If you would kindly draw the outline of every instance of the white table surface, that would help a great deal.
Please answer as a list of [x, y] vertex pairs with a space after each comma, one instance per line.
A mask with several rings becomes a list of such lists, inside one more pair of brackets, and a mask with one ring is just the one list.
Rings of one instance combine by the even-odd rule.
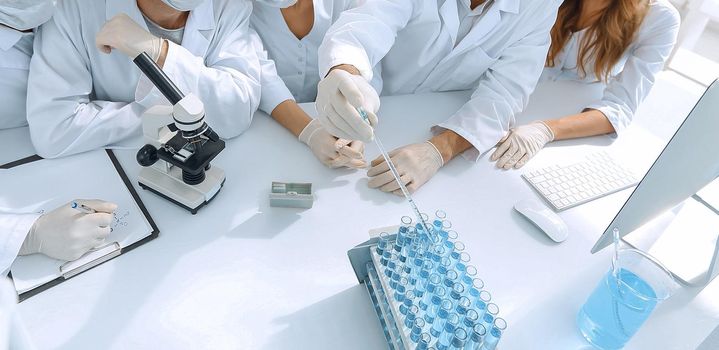
[[[325, 169], [304, 146], [269, 118], [258, 113], [249, 131], [227, 143], [227, 148], [213, 164], [227, 170], [227, 183], [213, 202], [194, 216], [149, 192], [136, 188], [161, 231], [159, 239], [21, 303], [19, 309], [38, 348], [88, 349], [385, 349], [384, 337], [363, 286], [358, 285], [345, 252], [366, 239], [370, 228], [397, 224], [409, 211], [402, 199], [367, 188], [364, 172]], [[608, 249], [592, 256], [589, 250], [630, 192], [624, 191], [560, 213], [572, 232], [568, 240], [557, 245], [511, 209], [515, 201], [536, 195], [520, 177], [521, 171], [499, 171], [484, 156], [476, 165], [460, 158], [451, 162], [414, 196], [423, 211], [445, 210], [476, 264], [509, 327], [499, 346], [503, 349], [589, 349], [575, 326], [575, 314], [611, 264]], [[585, 154], [606, 149], [624, 161], [637, 160], [636, 169], [647, 169], [674, 129], [698, 99], [701, 89], [664, 74], [628, 132], [615, 140], [605, 137], [553, 143], [526, 166], [526, 170], [582, 159]], [[719, 280], [704, 289], [684, 289], [660, 307], [628, 344], [627, 349], [694, 349], [719, 323]], [[428, 138], [428, 126], [447, 117], [466, 100], [468, 92], [383, 97], [378, 134], [389, 148]], [[570, 82], [541, 84], [519, 122], [573, 113], [596, 96], [597, 91], [580, 90]], [[314, 208], [307, 210], [270, 208], [267, 197], [272, 181], [313, 182], [316, 195]], [[26, 128], [0, 131], [0, 163], [33, 153]], [[125, 170], [135, 182], [139, 168], [131, 150], [116, 151]], [[367, 145], [368, 158], [379, 155], [372, 145]]]

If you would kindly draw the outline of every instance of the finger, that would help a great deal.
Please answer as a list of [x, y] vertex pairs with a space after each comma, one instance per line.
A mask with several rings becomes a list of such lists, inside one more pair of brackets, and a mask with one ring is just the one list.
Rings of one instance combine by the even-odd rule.
[[512, 143], [508, 150], [501, 156], [495, 165], [499, 168], [503, 168], [506, 162], [508, 162], [513, 155], [518, 151], [518, 147], [513, 143]]
[[362, 118], [356, 108], [351, 105], [347, 100], [334, 104], [335, 110], [351, 128], [357, 136], [349, 139], [371, 140], [373, 136], [373, 129], [371, 125]]
[[[395, 180], [381, 187], [380, 190], [384, 192], [393, 192], [399, 190], [400, 190], [400, 185], [398, 184], [396, 180]], [[409, 184], [411, 178], [407, 175], [405, 174], [400, 177], [400, 179], [405, 186]]]
[[344, 166], [347, 166], [348, 168], [357, 169], [362, 169], [367, 168], [368, 163], [363, 159], [351, 159], [349, 163]]
[[345, 156], [340, 155], [329, 162], [329, 167], [334, 169], [342, 167], [349, 163], [351, 159]]
[[118, 208], [117, 204], [110, 202], [95, 199], [91, 200], [85, 199], [79, 199], [75, 201], [80, 205], [84, 205], [98, 212], [107, 213], [113, 213]]
[[348, 146], [351, 142], [351, 141], [346, 139], [338, 138], [335, 142], [335, 150], [339, 151], [342, 148]]
[[339, 138], [348, 139], [353, 139], [352, 133], [357, 133], [337, 111], [333, 105], [327, 106], [327, 116], [329, 121], [334, 128], [335, 129], [328, 128], [327, 130], [335, 136]]
[[364, 103], [364, 97], [361, 91], [354, 80], [352, 78], [350, 74], [342, 74], [339, 78], [338, 89], [352, 107], [357, 108], [361, 107]]
[[369, 123], [373, 128], [377, 126], [378, 124], [378, 118], [375, 113], [374, 113], [370, 111], [365, 111], [367, 115], [368, 119], [367, 120]]
[[526, 153], [515, 165], [515, 169], [518, 169], [525, 165], [531, 157], [529, 154], [530, 153]]
[[519, 150], [511, 157], [510, 157], [508, 161], [504, 164], [503, 168], [505, 169], [509, 169], [513, 167], [517, 162], [520, 159], [526, 155], [526, 151]]
[[100, 227], [108, 227], [112, 222], [113, 218], [112, 214], [97, 212], [99, 213], [87, 214], [80, 219], [88, 222], [92, 225]]
[[402, 197], [404, 197], [404, 194], [401, 189], [391, 192], [395, 195]]
[[372, 177], [376, 176], [382, 173], [388, 172], [390, 170], [388, 164], [384, 160], [384, 158], [379, 157], [372, 161], [372, 167], [368, 170], [367, 175], [367, 176]]
[[491, 161], [495, 161], [501, 157], [509, 148], [511, 144], [511, 142], [507, 140], [506, 140], [500, 144], [492, 155], [490, 159]]
[[104, 241], [111, 233], [111, 228], [109, 227], [99, 227], [95, 230], [95, 234], [94, 236], [97, 240], [101, 240]]
[[340, 154], [349, 158], [354, 159], [362, 159], [365, 157], [364, 156], [360, 151], [355, 148], [346, 145], [338, 150], [339, 154]]
[[371, 188], [378, 188], [388, 184], [395, 181], [394, 177], [390, 171], [386, 171], [370, 178], [368, 182], [368, 186]]

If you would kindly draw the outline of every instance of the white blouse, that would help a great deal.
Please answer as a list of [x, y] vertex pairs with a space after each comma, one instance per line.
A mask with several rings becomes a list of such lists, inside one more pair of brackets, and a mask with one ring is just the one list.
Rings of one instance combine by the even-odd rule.
[[0, 105], [3, 111], [0, 115], [0, 129], [12, 128], [27, 125], [26, 116], [26, 102], [27, 82], [29, 69], [29, 65], [33, 50], [33, 33], [23, 33], [13, 29], [0, 25]]
[[347, 9], [354, 7], [356, 0], [314, 0], [314, 23], [310, 32], [303, 39], [298, 39], [290, 30], [285, 21], [279, 8], [268, 6], [258, 2], [253, 3], [254, 7], [250, 22], [252, 27], [258, 34], [265, 51], [259, 54], [262, 67], [262, 95], [259, 109], [270, 114], [278, 104], [286, 100], [295, 100], [299, 103], [316, 101], [317, 85], [320, 79], [318, 67], [318, 49], [328, 29], [341, 13]]
[[575, 33], [555, 59], [555, 67], [545, 67], [541, 80], [571, 80], [584, 82], [590, 84], [605, 84], [605, 89], [601, 99], [585, 107], [600, 110], [608, 119], [618, 134], [630, 124], [639, 105], [649, 93], [655, 81], [656, 76], [663, 68], [675, 44], [680, 23], [679, 12], [666, 0], [652, 0], [647, 14], [633, 42], [627, 49], [617, 64], [613, 66], [608, 83], [601, 82], [593, 72], [594, 62], [591, 58], [585, 63], [586, 75], [579, 71], [577, 62], [580, 44], [586, 31], [584, 30]]

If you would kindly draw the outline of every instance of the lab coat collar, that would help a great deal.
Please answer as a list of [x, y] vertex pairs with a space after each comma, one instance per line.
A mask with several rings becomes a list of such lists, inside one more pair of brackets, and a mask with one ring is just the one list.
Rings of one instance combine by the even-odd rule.
[[445, 0], [439, 10], [440, 15], [452, 39], [452, 45], [454, 45], [457, 39], [459, 27], [458, 9], [458, 5], [457, 0]]
[[14, 29], [7, 27], [3, 25], [0, 25], [0, 50], [7, 51], [18, 43], [22, 37], [22, 33]]
[[495, 0], [495, 6], [497, 6], [500, 11], [505, 12], [516, 14], [519, 12], [520, 4], [521, 0]]
[[106, 0], [106, 21], [108, 21], [117, 15], [123, 13], [127, 14], [134, 21], [139, 25], [146, 30], [148, 29], [143, 16], [140, 10], [137, 5], [137, 1], [119, 0]]
[[493, 4], [487, 4], [491, 5], [470, 31], [455, 48], [449, 56], [454, 56], [460, 54], [476, 46], [482, 37], [486, 35], [500, 23], [501, 19], [501, 12], [518, 13], [521, 0], [495, 0]]

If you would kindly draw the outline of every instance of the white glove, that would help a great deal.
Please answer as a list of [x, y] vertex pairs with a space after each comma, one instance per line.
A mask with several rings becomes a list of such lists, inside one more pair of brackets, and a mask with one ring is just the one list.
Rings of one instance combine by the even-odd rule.
[[319, 121], [313, 119], [302, 131], [299, 136], [299, 140], [307, 145], [318, 159], [325, 165], [331, 168], [338, 168], [342, 167], [355, 168], [365, 168], [367, 164], [364, 158], [364, 144], [360, 141], [351, 141], [337, 138], [328, 133], [323, 127]]
[[[318, 119], [330, 134], [348, 140], [359, 140], [365, 142], [370, 142], [374, 138], [373, 128], [377, 125], [378, 121], [376, 114], [380, 105], [379, 97], [374, 89], [364, 78], [339, 69], [335, 69], [319, 82], [316, 106], [318, 113]], [[368, 121], [364, 120], [356, 110], [361, 107], [367, 113]]]
[[[408, 145], [390, 152], [389, 155], [398, 172], [403, 183], [411, 194], [429, 180], [443, 166], [444, 161], [440, 152], [429, 140], [423, 143]], [[382, 191], [387, 192], [392, 192], [397, 195], [402, 196], [403, 194], [398, 183], [396, 181], [383, 157], [381, 156], [372, 161], [372, 166], [367, 173], [370, 178], [368, 184], [369, 188], [378, 188]]]
[[156, 37], [132, 20], [128, 15], [122, 13], [115, 16], [104, 25], [96, 37], [96, 45], [99, 50], [107, 54], [111, 53], [112, 49], [116, 49], [121, 51], [132, 59], [134, 59], [143, 52], [147, 52], [150, 57], [156, 62], [160, 57], [163, 39]]
[[20, 255], [26, 255], [36, 253], [41, 253], [55, 259], [67, 261], [75, 260], [91, 249], [102, 245], [111, 231], [110, 225], [113, 218], [112, 214], [117, 208], [117, 204], [96, 200], [80, 200], [76, 202], [96, 210], [98, 213], [85, 214], [71, 207], [69, 203], [41, 216], [32, 227], [21, 248]]
[[544, 122], [538, 121], [529, 124], [510, 129], [509, 133], [500, 141], [497, 148], [491, 157], [491, 161], [496, 161], [497, 168], [509, 169], [513, 167], [517, 169], [521, 167], [548, 143], [554, 140], [554, 133]]

